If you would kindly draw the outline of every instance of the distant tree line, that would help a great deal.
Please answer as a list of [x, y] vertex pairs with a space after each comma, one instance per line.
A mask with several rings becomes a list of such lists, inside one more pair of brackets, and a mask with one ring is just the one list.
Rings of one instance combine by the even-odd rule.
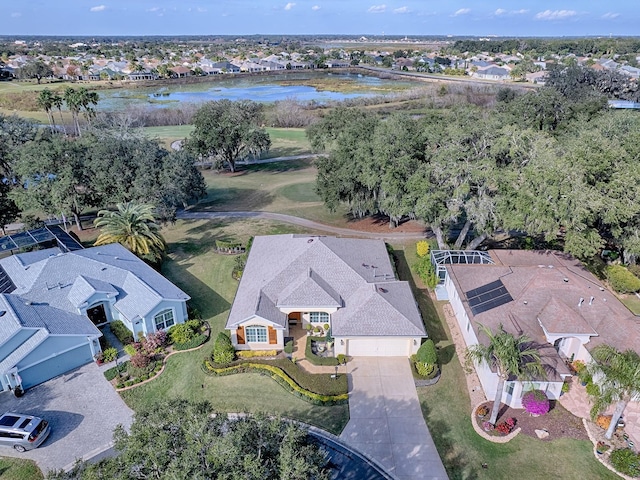
[[593, 55], [612, 55], [617, 54], [621, 55], [640, 52], [640, 39], [632, 37], [598, 38], [593, 37], [579, 38], [538, 38], [494, 39], [488, 41], [470, 40], [472, 39], [458, 40], [453, 44], [452, 49], [459, 52], [483, 52], [496, 53], [529, 52], [534, 51], [541, 55], [555, 53], [564, 55], [571, 54], [580, 56]]

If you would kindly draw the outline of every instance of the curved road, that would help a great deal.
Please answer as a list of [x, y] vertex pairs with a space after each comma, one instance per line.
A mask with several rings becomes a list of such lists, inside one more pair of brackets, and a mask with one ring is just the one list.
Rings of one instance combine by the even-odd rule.
[[339, 235], [352, 236], [356, 236], [364, 238], [395, 241], [410, 240], [418, 240], [432, 236], [430, 230], [425, 229], [424, 233], [391, 233], [387, 235], [379, 233], [367, 232], [327, 225], [291, 215], [277, 213], [256, 211], [247, 211], [193, 212], [188, 212], [182, 211], [177, 214], [177, 219], [214, 219], [237, 218], [260, 219], [273, 220], [296, 225], [316, 230], [324, 231]]

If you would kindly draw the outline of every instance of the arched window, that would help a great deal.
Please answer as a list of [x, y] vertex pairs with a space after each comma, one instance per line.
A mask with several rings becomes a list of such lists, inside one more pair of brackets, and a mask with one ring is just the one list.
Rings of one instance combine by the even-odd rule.
[[175, 321], [174, 320], [173, 309], [167, 309], [157, 314], [154, 318], [156, 330], [163, 330], [168, 328], [174, 325]]
[[258, 342], [267, 343], [267, 328], [263, 326], [245, 326], [246, 337], [246, 341], [250, 343], [253, 342]]

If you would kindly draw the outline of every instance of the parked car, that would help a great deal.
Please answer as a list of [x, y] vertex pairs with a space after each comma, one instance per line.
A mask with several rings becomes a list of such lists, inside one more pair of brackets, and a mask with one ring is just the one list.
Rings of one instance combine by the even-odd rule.
[[0, 416], [0, 445], [13, 447], [16, 451], [21, 452], [34, 449], [42, 444], [48, 436], [50, 432], [50, 427], [47, 421], [39, 417], [23, 414], [10, 412]]

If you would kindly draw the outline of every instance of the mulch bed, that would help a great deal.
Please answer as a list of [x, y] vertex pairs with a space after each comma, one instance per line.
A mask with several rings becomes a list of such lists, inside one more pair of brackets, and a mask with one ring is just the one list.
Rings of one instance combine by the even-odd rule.
[[[551, 401], [551, 411], [545, 415], [537, 417], [532, 416], [523, 409], [514, 409], [502, 404], [499, 413], [497, 423], [501, 423], [507, 419], [512, 417], [516, 419], [516, 427], [522, 428], [520, 433], [537, 439], [536, 429], [549, 431], [549, 436], [540, 440], [549, 441], [563, 437], [581, 440], [590, 440], [580, 418], [573, 415], [557, 402]], [[483, 420], [478, 418], [475, 414], [473, 415], [481, 429]], [[483, 403], [491, 410], [493, 402]]]

